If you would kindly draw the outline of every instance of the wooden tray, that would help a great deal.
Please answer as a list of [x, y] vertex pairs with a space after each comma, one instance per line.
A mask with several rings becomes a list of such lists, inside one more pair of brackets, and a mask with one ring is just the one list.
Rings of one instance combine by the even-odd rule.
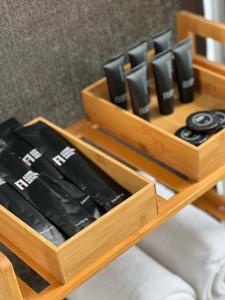
[[[195, 39], [194, 41], [194, 68], [196, 80], [196, 88], [195, 99], [194, 103], [184, 104], [179, 103], [176, 96], [175, 112], [167, 116], [163, 116], [158, 113], [157, 97], [153, 86], [151, 101], [152, 115], [152, 119], [151, 123], [144, 120], [136, 116], [130, 111], [126, 111], [120, 108], [109, 101], [107, 84], [105, 78], [98, 81], [82, 91], [85, 112], [90, 121], [111, 132], [127, 142], [148, 153], [155, 158], [175, 169], [192, 179], [199, 180], [216, 170], [225, 160], [225, 130], [220, 131], [199, 147], [194, 146], [182, 140], [174, 135], [175, 131], [186, 124], [186, 118], [190, 113], [201, 110], [216, 109], [225, 109], [225, 69], [220, 67], [216, 64], [208, 61], [204, 58], [195, 53]], [[225, 43], [225, 25], [215, 23], [208, 21], [201, 17], [185, 12], [178, 13], [177, 21], [179, 36], [180, 40], [190, 34], [194, 39], [196, 35], [207, 36], [213, 37]], [[151, 51], [148, 56], [150, 62], [154, 53]], [[125, 70], [129, 69], [129, 65], [127, 65]]]
[[157, 207], [154, 184], [149, 182], [138, 175], [132, 170], [111, 158], [95, 148], [78, 139], [52, 123], [42, 118], [37, 118], [32, 123], [36, 122], [40, 120], [47, 124], [66, 139], [118, 183], [126, 189], [132, 194], [129, 198], [93, 223], [58, 247], [54, 245], [33, 230], [13, 215], [6, 209], [0, 206], [0, 222], [1, 234], [4, 239], [9, 239], [8, 247], [12, 249], [11, 244], [13, 244], [13, 249], [17, 248], [21, 257], [25, 256], [30, 259], [35, 267], [39, 266], [43, 277], [47, 273], [59, 281], [65, 283], [101, 258], [127, 238], [145, 225], [157, 215]]
[[[48, 287], [40, 293], [35, 292], [16, 276], [10, 263], [5, 256], [0, 255], [0, 299], [8, 300], [58, 300], [62, 299], [72, 291], [124, 252], [129, 248], [137, 243], [148, 234], [156, 229], [184, 207], [192, 202], [201, 208], [210, 213], [218, 219], [225, 220], [225, 198], [216, 194], [212, 187], [220, 180], [225, 177], [225, 164], [211, 174], [198, 182], [188, 181], [183, 179], [147, 158], [124, 145], [98, 130], [96, 126], [85, 120], [68, 129], [71, 135], [76, 136], [76, 140], [85, 139], [103, 149], [116, 158], [128, 164], [133, 168], [142, 170], [151, 175], [164, 184], [176, 191], [176, 195], [168, 201], [157, 195], [158, 214], [144, 225], [122, 241], [118, 242], [117, 246], [113, 247], [104, 255], [95, 261], [84, 267], [80, 273], [72, 277], [66, 284], [62, 284], [53, 276], [47, 272], [29, 256], [19, 249], [13, 244], [5, 238], [0, 235], [0, 241], [11, 249], [29, 265], [45, 278], [49, 283]], [[72, 259], [69, 263], [75, 263]], [[139, 182], [140, 176], [137, 176]]]

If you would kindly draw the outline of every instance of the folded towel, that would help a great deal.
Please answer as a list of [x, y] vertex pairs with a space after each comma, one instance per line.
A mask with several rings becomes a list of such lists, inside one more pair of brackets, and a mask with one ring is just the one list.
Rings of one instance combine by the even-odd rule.
[[196, 290], [200, 300], [225, 300], [225, 232], [224, 228], [221, 224], [204, 212], [198, 209], [193, 206], [189, 206], [183, 210], [138, 244], [144, 251], [158, 261], [172, 272], [183, 278], [187, 282]]
[[157, 180], [152, 176], [144, 171], [138, 170], [137, 172], [144, 177], [149, 180], [153, 182], [154, 182], [156, 189], [156, 193], [161, 196], [166, 200], [170, 200], [176, 193], [171, 189], [164, 184], [163, 184]]
[[86, 283], [79, 288], [69, 299], [80, 300], [193, 300], [197, 298], [194, 291], [190, 286], [177, 276], [173, 274], [160, 265], [137, 247], [133, 247], [128, 251], [96, 275]]

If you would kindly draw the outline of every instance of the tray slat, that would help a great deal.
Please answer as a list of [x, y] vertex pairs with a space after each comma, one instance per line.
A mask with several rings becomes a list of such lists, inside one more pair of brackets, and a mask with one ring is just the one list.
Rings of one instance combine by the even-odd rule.
[[9, 260], [4, 255], [0, 253], [0, 288], [1, 286], [0, 293], [0, 299], [3, 300], [23, 300], [22, 295], [12, 266]]

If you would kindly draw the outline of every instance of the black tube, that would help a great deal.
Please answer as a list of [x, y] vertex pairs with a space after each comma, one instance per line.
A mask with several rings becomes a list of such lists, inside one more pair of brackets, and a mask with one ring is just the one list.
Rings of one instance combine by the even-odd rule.
[[147, 65], [147, 41], [142, 41], [138, 43], [129, 48], [127, 52], [128, 54], [129, 60], [131, 64], [132, 69], [133, 68], [142, 63], [146, 63]]
[[130, 93], [131, 97], [131, 101], [132, 107], [134, 114], [135, 114], [146, 120], [150, 120], [150, 103], [149, 105], [150, 100], [149, 98], [148, 83], [146, 73], [147, 65], [144, 63], [137, 66], [130, 71], [126, 76]]
[[146, 70], [147, 77], [148, 81], [148, 86], [149, 92], [150, 94], [150, 81], [148, 71], [148, 66], [147, 55], [148, 45], [147, 41], [142, 41], [134, 45], [127, 50], [128, 55], [131, 66], [131, 68], [134, 68], [140, 64], [145, 63], [147, 67]]
[[176, 75], [178, 83], [178, 87], [180, 96], [180, 102], [184, 103], [188, 103], [193, 101], [194, 97], [194, 83], [195, 81], [194, 76], [194, 72], [192, 64], [192, 40], [193, 39], [189, 38], [184, 40], [175, 46], [172, 50], [174, 54], [175, 60], [175, 65]]
[[104, 64], [104, 70], [107, 81], [110, 99], [113, 103], [121, 107], [122, 108], [127, 109], [127, 99], [125, 83], [124, 64], [124, 55], [120, 54], [110, 60]]
[[153, 36], [153, 38], [152, 38], [155, 51], [155, 55], [156, 54], [160, 53], [171, 48], [172, 43], [171, 41], [172, 33], [171, 29], [166, 29]]
[[174, 109], [174, 103], [173, 96], [174, 98], [173, 77], [173, 71], [172, 64], [171, 51], [167, 50], [155, 56], [152, 61], [153, 70], [155, 79], [157, 94], [158, 98], [159, 110], [161, 114], [167, 115], [172, 113]]

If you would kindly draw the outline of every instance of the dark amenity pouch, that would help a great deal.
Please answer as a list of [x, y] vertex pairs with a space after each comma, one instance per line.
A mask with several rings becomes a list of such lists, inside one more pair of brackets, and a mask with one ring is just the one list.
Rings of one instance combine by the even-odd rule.
[[63, 236], [53, 224], [52, 224], [37, 210], [28, 202], [14, 189], [3, 179], [5, 178], [0, 178], [0, 204], [24, 222], [31, 227], [48, 240], [56, 245], [56, 246], [62, 244], [65, 240]]
[[13, 131], [23, 126], [16, 119], [12, 118], [0, 124], [0, 139], [4, 140], [4, 142], [0, 140], [0, 152], [6, 148], [11, 152], [13, 152], [17, 154], [23, 162], [27, 164], [34, 171], [39, 173], [48, 185], [54, 184], [55, 188], [58, 185], [64, 192], [69, 194], [76, 199], [80, 199], [80, 203], [84, 208], [88, 210], [93, 217], [97, 218], [101, 216], [102, 212], [96, 203], [92, 199], [73, 184], [64, 178], [64, 176], [35, 148], [28, 143], [17, 134]]
[[2, 151], [6, 148], [8, 148], [10, 152], [14, 152], [19, 156], [21, 160], [34, 170], [40, 173], [45, 173], [50, 176], [54, 178], [63, 179], [62, 174], [47, 161], [38, 150], [33, 147], [28, 143], [22, 139], [16, 134], [13, 132], [17, 129], [24, 126], [14, 118], [11, 118], [0, 124], [0, 138], [6, 143], [0, 142], [0, 151]]
[[0, 154], [0, 175], [28, 201], [53, 223], [55, 225], [60, 228], [63, 232], [69, 236], [72, 236], [96, 220], [84, 208], [69, 195], [64, 193], [60, 194], [59, 192], [59, 188], [55, 191], [41, 179], [41, 174], [34, 172], [19, 159], [16, 154], [10, 153], [7, 149]]
[[42, 122], [38, 122], [33, 125], [19, 128], [16, 132], [17, 133], [34, 147], [38, 149], [66, 178], [75, 184], [94, 199], [99, 205], [108, 211], [129, 197], [129, 193], [118, 185], [105, 174], [94, 166], [94, 164], [87, 160], [78, 150], [74, 148], [65, 140], [61, 137], [52, 129], [47, 125]]

